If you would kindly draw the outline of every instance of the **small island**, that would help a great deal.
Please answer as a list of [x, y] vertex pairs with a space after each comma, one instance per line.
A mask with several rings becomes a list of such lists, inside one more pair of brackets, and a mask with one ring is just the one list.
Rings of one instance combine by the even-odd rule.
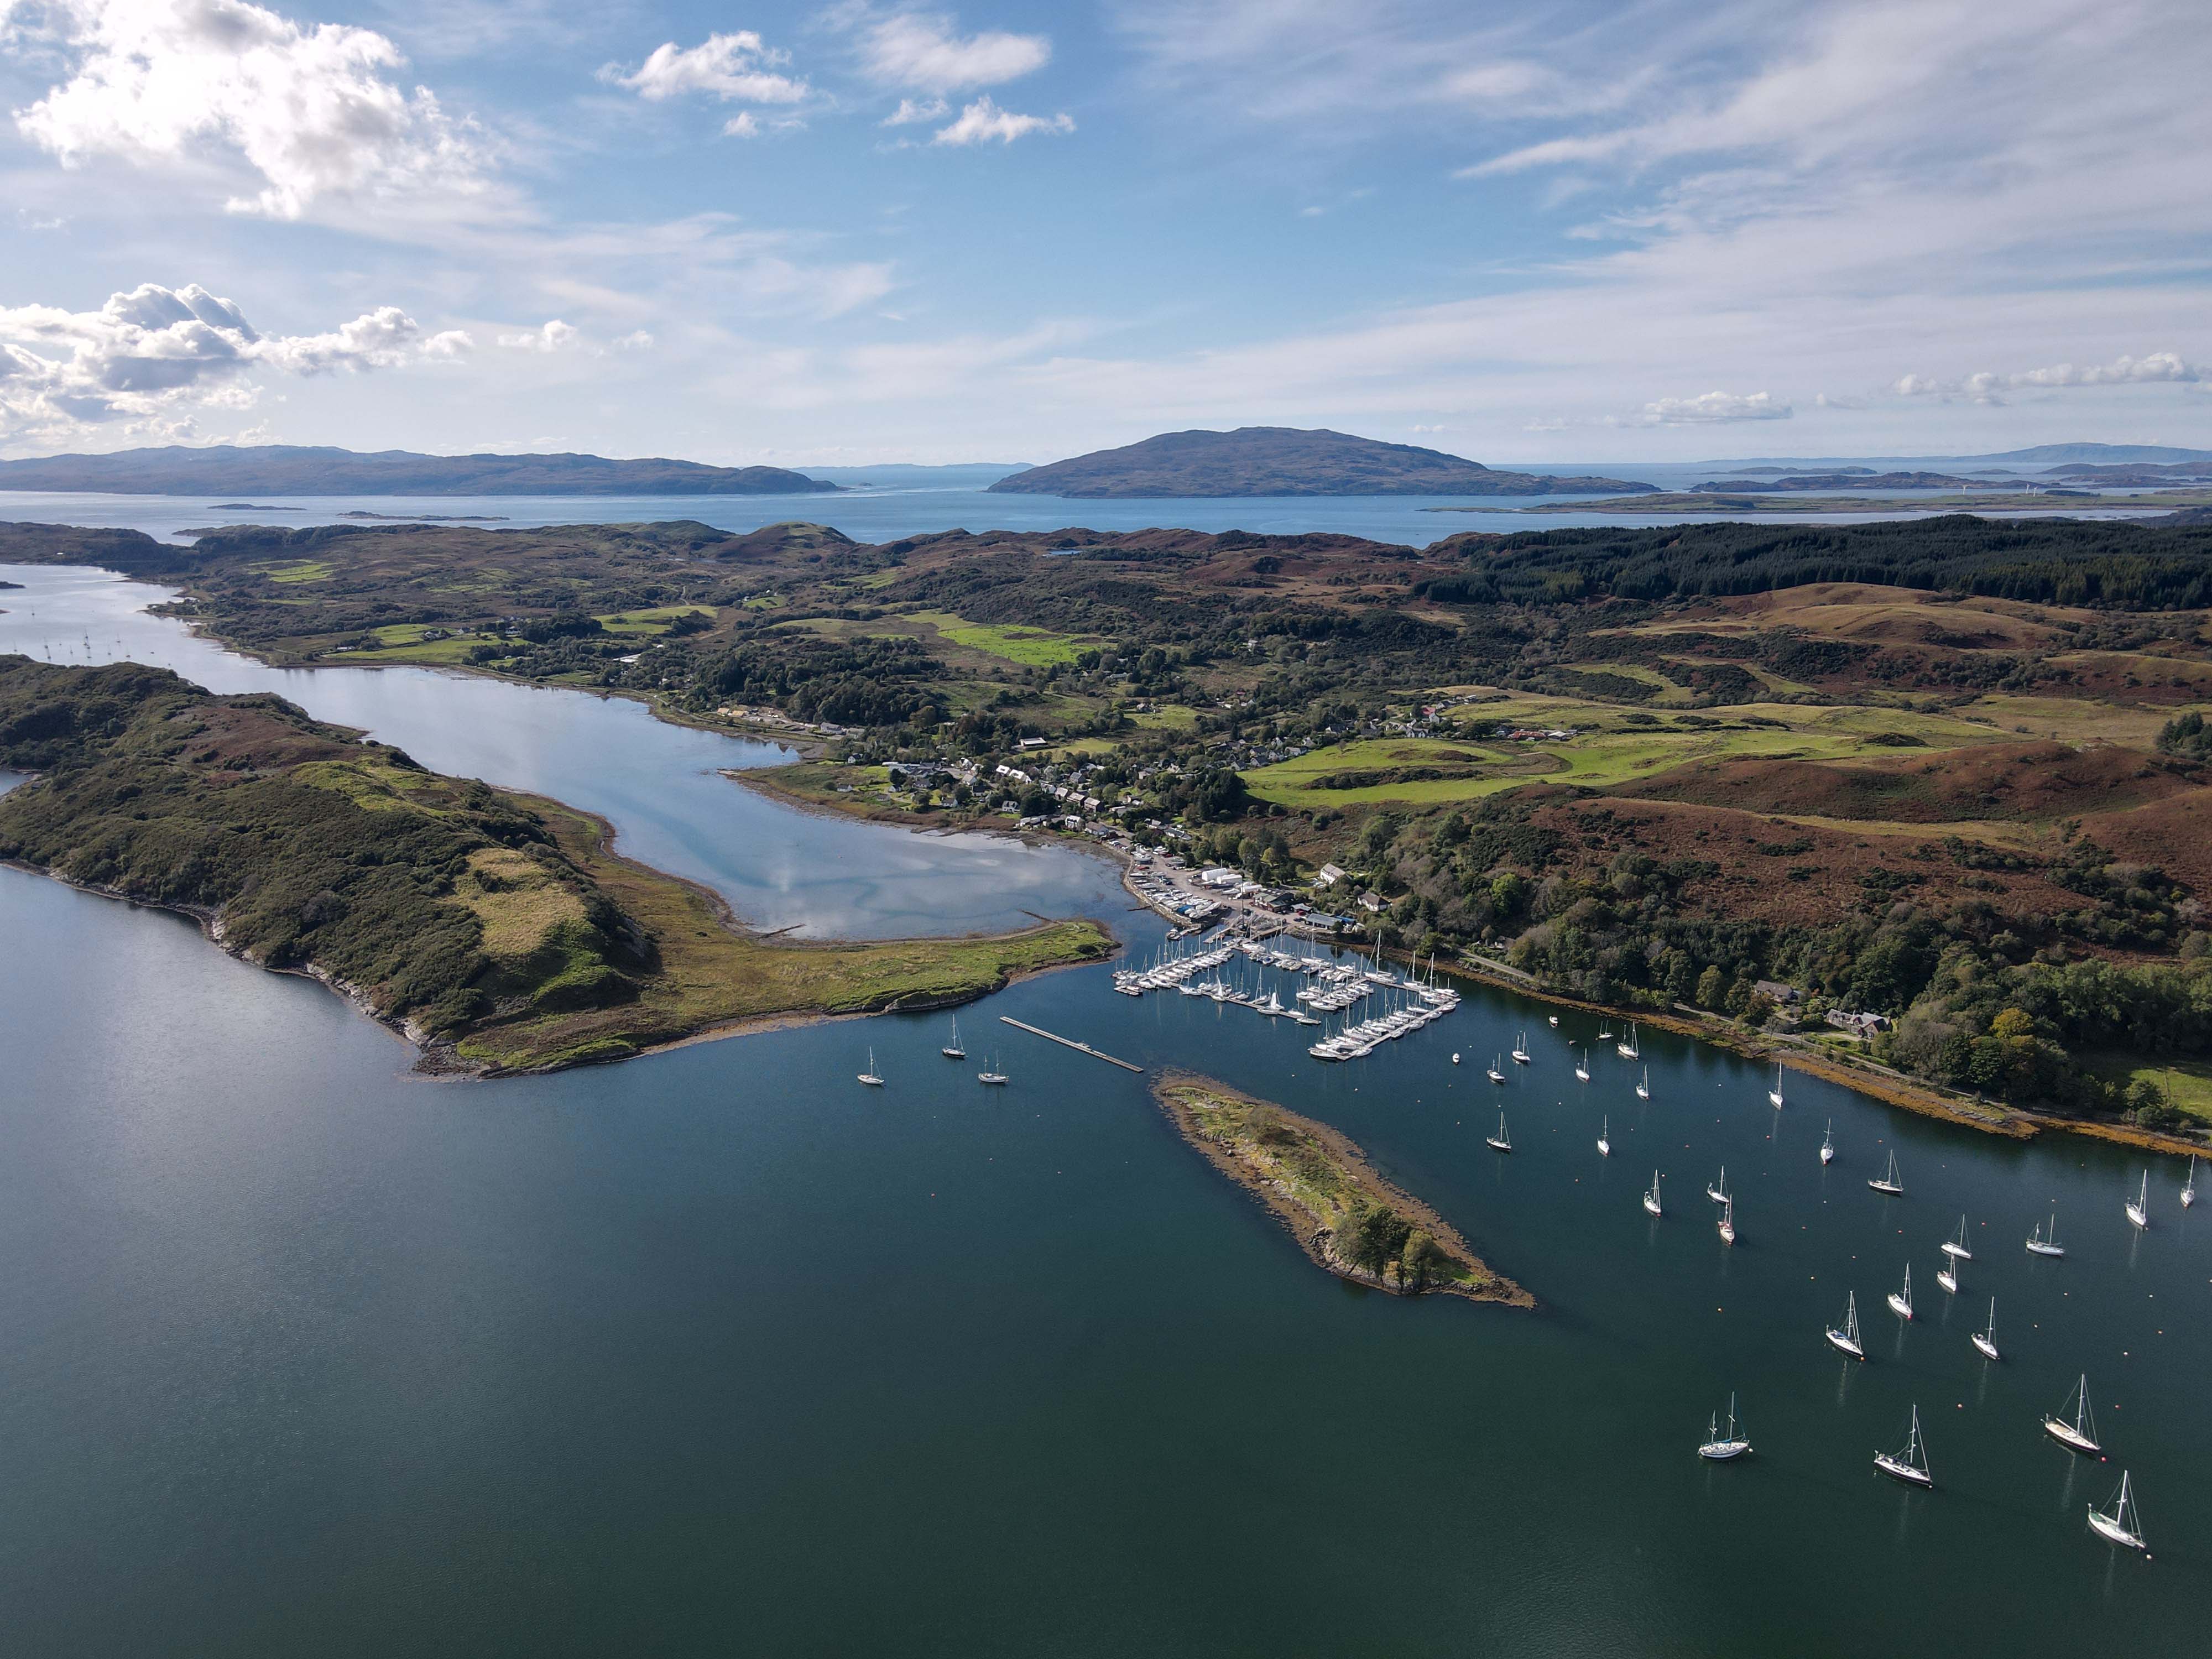
[[1153, 1096], [1189, 1144], [1220, 1171], [1261, 1199], [1284, 1222], [1312, 1261], [1342, 1278], [1398, 1295], [1442, 1294], [1525, 1308], [1536, 1305], [1528, 1291], [1490, 1268], [1437, 1212], [1382, 1178], [1352, 1142], [1333, 1128], [1196, 1073], [1170, 1070], [1153, 1083]]

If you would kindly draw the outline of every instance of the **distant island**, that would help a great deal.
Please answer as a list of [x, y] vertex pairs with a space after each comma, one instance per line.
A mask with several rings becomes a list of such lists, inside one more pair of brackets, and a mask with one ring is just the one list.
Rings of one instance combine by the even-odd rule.
[[480, 495], [750, 495], [833, 493], [840, 485], [786, 469], [761, 466], [730, 468], [666, 459], [617, 459], [577, 453], [440, 456], [398, 450], [365, 453], [336, 447], [280, 446], [190, 447], [174, 446], [95, 454], [70, 454], [0, 462], [0, 490], [194, 495], [207, 494]]
[[1616, 495], [1654, 490], [1650, 483], [1602, 477], [1550, 476], [1499, 471], [1432, 449], [1383, 442], [1328, 430], [1254, 427], [1228, 432], [1194, 430], [1161, 434], [1124, 447], [1096, 452], [1016, 473], [989, 486], [991, 491], [1083, 498], [1146, 498], [1355, 495]]
[[1753, 477], [1753, 474], [1768, 474], [1778, 469], [1746, 469], [1743, 477], [1704, 482], [1693, 487], [1698, 493], [1721, 493], [1745, 491], [1826, 491], [1842, 489], [1991, 489], [2006, 487], [2002, 481], [1959, 477], [1938, 472], [1917, 471], [1877, 473], [1865, 468], [1844, 468], [1825, 473]]

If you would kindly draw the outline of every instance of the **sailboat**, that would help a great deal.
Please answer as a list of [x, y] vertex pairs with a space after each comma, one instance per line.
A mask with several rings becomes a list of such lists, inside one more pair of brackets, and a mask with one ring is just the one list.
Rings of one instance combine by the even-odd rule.
[[1829, 1120], [1823, 1142], [1820, 1150], [1820, 1160], [1824, 1167], [1832, 1162], [1835, 1153], [1832, 1140], [1832, 1120]]
[[1943, 1253], [1958, 1260], [1972, 1260], [1972, 1251], [1966, 1243], [1968, 1229], [1966, 1218], [1963, 1213], [1957, 1239], [1944, 1242], [1940, 1247]]
[[1632, 1060], [1640, 1058], [1640, 1050], [1638, 1047], [1636, 1026], [1632, 1021], [1631, 1030], [1626, 1039], [1616, 1044], [1617, 1052], [1620, 1056]]
[[1851, 1358], [1863, 1362], [1865, 1358], [1856, 1309], [1855, 1291], [1847, 1293], [1847, 1305], [1844, 1321], [1841, 1328], [1831, 1328], [1826, 1330], [1826, 1338], [1832, 1345]]
[[1897, 1166], [1896, 1156], [1893, 1148], [1885, 1174], [1881, 1178], [1869, 1180], [1868, 1184], [1870, 1188], [1888, 1195], [1903, 1195], [1904, 1189]]
[[2071, 1418], [2055, 1413], [2044, 1417], [2043, 1426], [2051, 1437], [2076, 1452], [2101, 1456], [2101, 1447], [2096, 1437], [2096, 1432], [2087, 1391], [2086, 1375], [2081, 1376], [2075, 1395], [2070, 1398], [2067, 1407], [2072, 1411]]
[[1785, 1103], [1783, 1091], [1783, 1063], [1778, 1060], [1776, 1081], [1773, 1088], [1769, 1091], [1769, 1098], [1774, 1108], [1780, 1108]]
[[1644, 1071], [1642, 1079], [1636, 1087], [1636, 1093], [1638, 1098], [1648, 1101], [1650, 1097], [1648, 1066]]
[[998, 1061], [995, 1054], [989, 1066], [977, 1074], [979, 1082], [987, 1085], [1002, 1086], [1009, 1082], [1008, 1076], [998, 1069]]
[[1588, 1058], [1588, 1051], [1586, 1048], [1582, 1061], [1577, 1063], [1574, 1069], [1574, 1073], [1577, 1079], [1585, 1082], [1589, 1081], [1590, 1078]]
[[1610, 1156], [1609, 1130], [1609, 1118], [1601, 1118], [1601, 1134], [1596, 1142], [1597, 1147], [1602, 1156]]
[[1877, 1452], [1874, 1461], [1878, 1471], [1905, 1483], [1931, 1488], [1933, 1482], [1919, 1426], [1916, 1406], [1912, 1407], [1907, 1441], [1903, 1448], [1893, 1453]]
[[2179, 1200], [2184, 1209], [2193, 1206], [2196, 1197], [2194, 1181], [2194, 1167], [2196, 1159], [2193, 1154], [2190, 1159], [2188, 1172], [2184, 1186], [2180, 1192]]
[[957, 1060], [964, 1060], [966, 1055], [958, 1030], [956, 1015], [951, 1021], [952, 1029], [951, 1041], [939, 1050], [945, 1057]]
[[1650, 1188], [1644, 1193], [1642, 1199], [1643, 1206], [1650, 1214], [1656, 1218], [1662, 1215], [1662, 1210], [1660, 1195], [1660, 1173], [1655, 1170], [1654, 1181]]
[[1597, 1040], [1602, 1041], [1610, 1039], [1613, 1036], [1608, 1021], [1601, 1024], [1601, 1030], [1597, 1036]]
[[1515, 1063], [1526, 1065], [1531, 1063], [1531, 1057], [1527, 1048], [1526, 1034], [1524, 1030], [1517, 1036], [1516, 1047], [1511, 1052], [1511, 1058]]
[[1709, 1419], [1708, 1438], [1698, 1449], [1699, 1456], [1712, 1461], [1728, 1461], [1748, 1453], [1752, 1450], [1750, 1443], [1739, 1433], [1736, 1416], [1735, 1396], [1731, 1394], [1728, 1431], [1724, 1437], [1718, 1431], [1718, 1413], [1714, 1413]]
[[2146, 1168], [2137, 1198], [2126, 1203], [2125, 1209], [2127, 1218], [2138, 1230], [2147, 1230], [2150, 1224], [2148, 1213], [2148, 1171]]
[[2047, 1228], [2042, 1223], [2037, 1225], [2026, 1243], [2026, 1249], [2031, 1253], [2051, 1257], [2063, 1257], [2066, 1250], [2056, 1241], [2054, 1209]]
[[1729, 1198], [1725, 1185], [1725, 1166], [1722, 1165], [1717, 1183], [1709, 1183], [1706, 1189], [1709, 1198], [1717, 1203], [1726, 1203]]
[[1723, 1243], [1731, 1246], [1736, 1243], [1736, 1232], [1733, 1221], [1733, 1204], [1732, 1198], [1723, 1200], [1723, 1206], [1717, 1230]]
[[1938, 1284], [1946, 1292], [1955, 1295], [1959, 1290], [1959, 1284], [1956, 1258], [1946, 1256], [1940, 1266], [1936, 1276]]
[[1987, 1327], [1983, 1331], [1972, 1333], [1971, 1339], [1974, 1346], [1986, 1358], [1991, 1360], [1999, 1360], [2002, 1357], [1994, 1342], [1994, 1296], [1990, 1300]]
[[1889, 1293], [1887, 1298], [1887, 1304], [1895, 1313], [1910, 1322], [1913, 1318], [1909, 1261], [1905, 1267], [1901, 1291]]
[[1548, 1017], [1549, 1026], [1553, 1029], [1557, 1029], [1559, 1024], [1559, 1016], [1554, 1015]]
[[1487, 1069], [1488, 1079], [1494, 1084], [1503, 1084], [1505, 1080], [1505, 1075], [1501, 1069], [1500, 1063], [1502, 1057], [1494, 1057], [1492, 1066]]
[[2107, 1510], [2090, 1506], [2087, 1519], [2091, 1529], [2111, 1542], [2130, 1549], [2147, 1552], [2147, 1546], [2132, 1498], [2130, 1474], [2124, 1469], [2122, 1481]]
[[884, 1079], [877, 1072], [872, 1046], [869, 1050], [868, 1069], [858, 1075], [858, 1080], [866, 1085], [876, 1087], [884, 1086]]
[[1504, 1112], [1501, 1110], [1499, 1125], [1495, 1135], [1486, 1138], [1486, 1144], [1498, 1152], [1509, 1153], [1513, 1150], [1507, 1127]]

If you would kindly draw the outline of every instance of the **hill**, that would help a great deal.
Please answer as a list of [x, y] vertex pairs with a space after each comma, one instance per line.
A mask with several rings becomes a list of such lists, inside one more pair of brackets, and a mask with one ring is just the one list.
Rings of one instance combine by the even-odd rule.
[[1256, 427], [1226, 432], [1196, 430], [1160, 434], [1133, 445], [1092, 453], [1019, 472], [990, 485], [992, 491], [1078, 497], [1196, 497], [1401, 495], [1619, 495], [1651, 490], [1650, 484], [1596, 477], [1565, 477], [1498, 471], [1431, 449], [1389, 443], [1330, 431]]
[[835, 492], [839, 485], [785, 469], [759, 466], [734, 469], [665, 459], [617, 459], [576, 453], [438, 456], [401, 451], [362, 453], [334, 447], [173, 447], [0, 461], [0, 489], [142, 494], [532, 495], [744, 495]]

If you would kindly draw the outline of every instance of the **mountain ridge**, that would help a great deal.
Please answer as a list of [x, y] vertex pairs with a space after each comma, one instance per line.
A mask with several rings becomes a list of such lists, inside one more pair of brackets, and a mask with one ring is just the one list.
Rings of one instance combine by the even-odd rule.
[[362, 495], [744, 495], [836, 492], [840, 485], [787, 469], [768, 467], [728, 468], [661, 458], [617, 459], [576, 453], [439, 456], [401, 450], [362, 453], [339, 447], [272, 445], [161, 447], [0, 461], [0, 489], [38, 492], [80, 491], [120, 494]]

